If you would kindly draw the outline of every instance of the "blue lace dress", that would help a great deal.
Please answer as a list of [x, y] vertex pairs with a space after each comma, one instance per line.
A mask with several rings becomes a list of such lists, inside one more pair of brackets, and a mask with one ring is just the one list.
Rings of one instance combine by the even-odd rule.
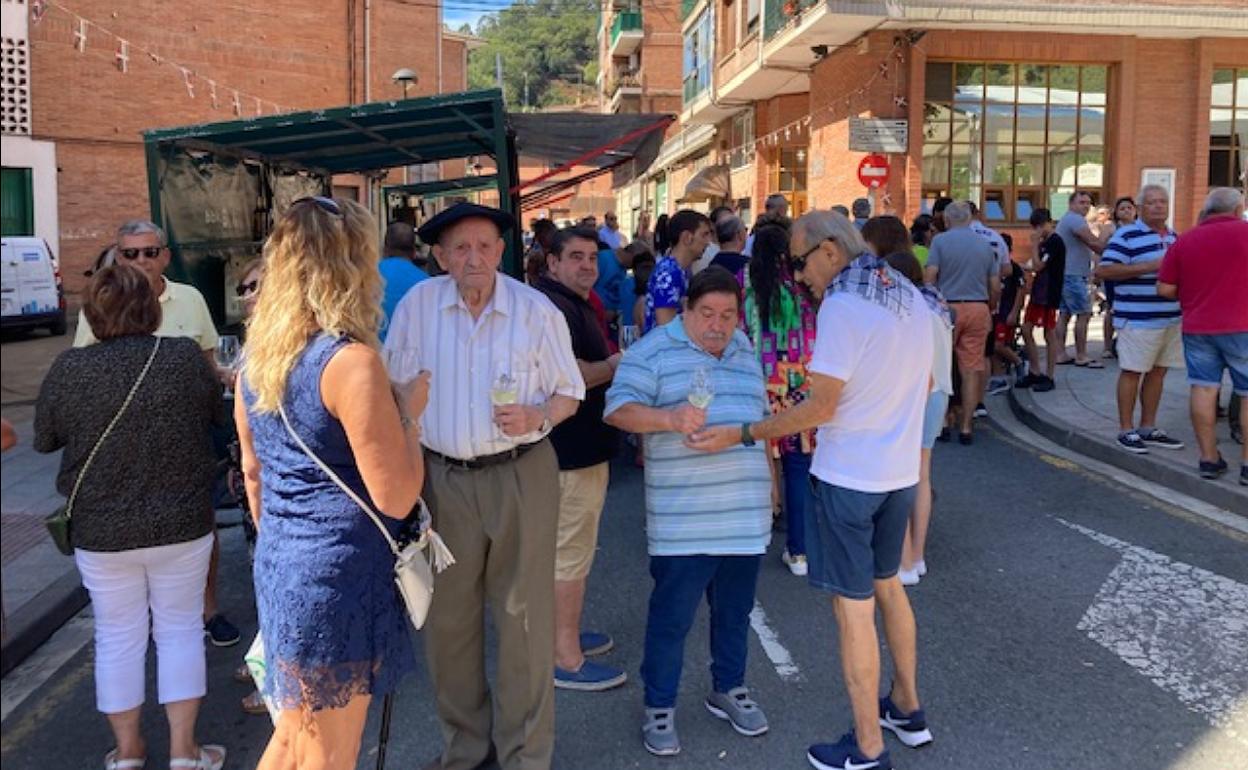
[[[393, 555], [373, 522], [301, 449], [288, 434], [279, 415], [254, 412], [254, 396], [245, 386], [243, 390], [256, 454], [262, 465], [262, 510], [253, 571], [260, 629], [265, 643], [267, 676], [264, 694], [273, 697], [281, 708], [337, 708], [357, 694], [383, 695], [394, 690], [402, 676], [415, 666], [407, 618], [393, 582]], [[290, 373], [284, 405], [291, 422], [303, 441], [357, 493], [370, 502], [341, 423], [327, 411], [320, 396], [320, 377], [330, 358], [349, 340], [320, 335], [310, 342]], [[394, 534], [399, 523], [383, 518]]]

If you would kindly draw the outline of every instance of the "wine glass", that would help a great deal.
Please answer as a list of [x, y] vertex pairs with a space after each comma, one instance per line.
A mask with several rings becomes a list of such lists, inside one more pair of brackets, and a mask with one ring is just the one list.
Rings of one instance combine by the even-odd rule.
[[[221, 369], [229, 372], [233, 375], [238, 366], [241, 355], [241, 346], [239, 338], [235, 335], [221, 335], [218, 340], [214, 353], [215, 362]], [[228, 395], [231, 391], [231, 385], [225, 385], [224, 392]]]
[[690, 404], [698, 409], [707, 410], [714, 397], [714, 389], [710, 372], [706, 367], [700, 366], [694, 370], [690, 383], [687, 399]]
[[[495, 365], [494, 376], [491, 386], [490, 399], [493, 406], [498, 407], [512, 405], [518, 402], [519, 389], [517, 381], [504, 361]], [[502, 433], [501, 427], [497, 430]]]
[[621, 352], [625, 351], [635, 343], [640, 338], [640, 331], [637, 325], [621, 325], [619, 328], [619, 348]]

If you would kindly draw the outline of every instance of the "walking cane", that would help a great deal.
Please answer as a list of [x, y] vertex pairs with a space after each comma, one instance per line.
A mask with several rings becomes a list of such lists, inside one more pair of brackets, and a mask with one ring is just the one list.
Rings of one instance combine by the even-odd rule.
[[383, 706], [380, 724], [377, 764], [376, 766], [377, 770], [384, 770], [387, 746], [389, 735], [394, 693], [392, 692], [386, 695], [383, 700]]

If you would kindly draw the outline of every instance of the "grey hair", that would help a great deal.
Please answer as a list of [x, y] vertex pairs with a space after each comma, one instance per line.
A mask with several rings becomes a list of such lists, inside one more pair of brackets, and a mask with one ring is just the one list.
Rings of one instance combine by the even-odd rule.
[[123, 237], [130, 236], [142, 235], [151, 233], [156, 235], [161, 246], [167, 246], [168, 243], [165, 231], [160, 227], [154, 223], [148, 220], [138, 219], [132, 219], [122, 224], [117, 231], [117, 237], [119, 242]]
[[1210, 190], [1202, 207], [1201, 216], [1208, 216], [1220, 214], [1233, 213], [1244, 204], [1244, 197], [1240, 190], [1230, 187], [1215, 187]]
[[792, 225], [793, 236], [801, 234], [803, 243], [810, 247], [829, 239], [837, 242], [845, 252], [848, 259], [852, 260], [869, 249], [858, 230], [848, 218], [838, 212], [816, 210], [812, 210], [798, 218]]
[[949, 227], [958, 227], [968, 225], [971, 221], [972, 217], [970, 205], [964, 201], [956, 201], [947, 206], [943, 213], [945, 223]]
[[778, 207], [782, 203], [786, 205], [788, 202], [786, 197], [780, 193], [773, 193], [766, 198], [765, 203], [765, 210], [771, 210]]
[[1136, 199], [1142, 207], [1146, 194], [1150, 191], [1161, 192], [1168, 202], [1170, 198], [1168, 189], [1164, 186], [1159, 184], [1145, 184], [1140, 189]]
[[719, 222], [715, 224], [715, 231], [717, 242], [721, 244], [726, 243], [735, 239], [744, 231], [745, 227], [739, 216], [731, 215], [726, 217], [722, 217]]

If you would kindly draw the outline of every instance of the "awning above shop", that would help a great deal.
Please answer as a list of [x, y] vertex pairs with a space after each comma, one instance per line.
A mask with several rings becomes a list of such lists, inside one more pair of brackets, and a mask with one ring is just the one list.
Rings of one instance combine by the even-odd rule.
[[704, 201], [717, 198], [731, 198], [731, 174], [728, 164], [718, 164], [705, 167], [696, 173], [687, 183], [683, 194], [678, 200], [691, 202]]

